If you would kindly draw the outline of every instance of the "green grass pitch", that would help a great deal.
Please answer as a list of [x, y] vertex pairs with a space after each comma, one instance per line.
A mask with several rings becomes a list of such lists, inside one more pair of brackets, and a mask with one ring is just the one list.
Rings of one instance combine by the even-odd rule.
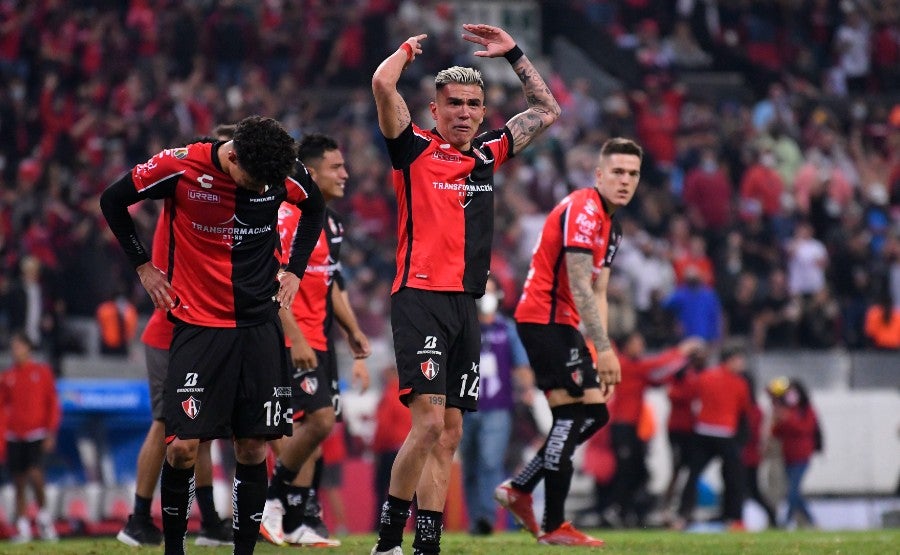
[[[448, 555], [480, 555], [509, 554], [513, 555], [586, 553], [595, 552], [638, 554], [687, 554], [696, 555], [752, 554], [771, 555], [798, 554], [818, 554], [879, 555], [900, 553], [900, 529], [858, 532], [828, 532], [808, 531], [786, 532], [697, 534], [662, 531], [587, 531], [595, 536], [603, 538], [608, 544], [603, 549], [557, 547], [537, 545], [531, 537], [522, 532], [499, 533], [488, 537], [474, 537], [461, 533], [444, 533], [441, 553]], [[66, 539], [54, 544], [37, 542], [21, 545], [13, 545], [7, 542], [0, 543], [0, 554], [60, 555], [154, 555], [164, 553], [162, 548], [130, 548], [111, 538]], [[368, 555], [375, 541], [375, 535], [354, 535], [342, 538], [343, 544], [340, 548], [322, 549], [278, 547], [260, 541], [255, 552], [264, 555], [306, 552]], [[202, 548], [193, 545], [193, 537], [188, 536], [188, 554], [226, 555], [231, 553], [231, 548]], [[411, 553], [411, 533], [404, 536], [404, 552]]]

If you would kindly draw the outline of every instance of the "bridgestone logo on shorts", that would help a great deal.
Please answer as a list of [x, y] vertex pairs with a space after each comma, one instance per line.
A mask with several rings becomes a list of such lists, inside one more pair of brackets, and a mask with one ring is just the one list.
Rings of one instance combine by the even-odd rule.
[[423, 374], [428, 380], [432, 380], [436, 377], [439, 372], [439, 364], [430, 358], [426, 361], [421, 363], [420, 367]]

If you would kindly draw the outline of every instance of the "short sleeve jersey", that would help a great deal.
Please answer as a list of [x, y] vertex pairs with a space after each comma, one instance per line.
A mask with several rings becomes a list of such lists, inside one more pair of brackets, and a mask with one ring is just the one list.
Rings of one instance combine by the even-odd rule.
[[397, 272], [392, 289], [393, 293], [404, 287], [436, 291], [483, 294], [490, 264], [493, 229], [493, 199], [494, 173], [512, 154], [512, 137], [508, 128], [489, 131], [474, 138], [469, 152], [459, 151], [443, 139], [436, 130], [426, 131], [411, 123], [396, 139], [386, 139], [393, 168], [393, 180], [398, 206], [398, 229]]
[[[160, 309], [155, 309], [147, 323], [140, 340], [146, 345], [154, 348], [168, 350], [171, 343], [174, 325], [167, 317], [167, 311]], [[157, 220], [156, 227], [154, 231], [151, 255], [152, 264], [164, 272], [168, 269], [170, 210], [169, 205], [171, 201], [167, 200]]]
[[[292, 312], [304, 337], [313, 349], [324, 351], [328, 349], [327, 339], [330, 332], [333, 314], [331, 296], [331, 289], [336, 279], [340, 284], [340, 266], [339, 259], [340, 247], [343, 240], [343, 225], [338, 215], [330, 209], [326, 209], [324, 228], [311, 255], [303, 278], [292, 306]], [[278, 225], [280, 240], [280, 248], [277, 255], [280, 262], [286, 266], [290, 256], [290, 251], [301, 213], [297, 207], [289, 203], [282, 203], [278, 213]], [[291, 347], [290, 341], [286, 336], [286, 346]]]
[[273, 298], [279, 288], [275, 278], [279, 265], [273, 254], [278, 245], [277, 222], [278, 207], [285, 201], [297, 204], [307, 199], [309, 187], [315, 186], [302, 164], [298, 163], [298, 171], [282, 183], [270, 184], [262, 194], [237, 186], [220, 165], [217, 154], [220, 143], [195, 143], [182, 148], [166, 149], [132, 170], [131, 177], [140, 198], [171, 199], [170, 230], [167, 275], [177, 298], [177, 306], [170, 312], [173, 317], [190, 324], [211, 327], [239, 327], [257, 324], [272, 318], [278, 310]]
[[593, 279], [597, 278], [604, 267], [609, 267], [613, 262], [622, 236], [620, 227], [607, 212], [603, 202], [596, 188], [592, 187], [575, 191], [563, 199], [549, 214], [533, 254], [526, 280], [515, 314], [516, 322], [544, 324], [564, 324], [577, 327], [581, 321], [571, 293], [565, 258], [565, 252], [581, 252], [593, 254]]

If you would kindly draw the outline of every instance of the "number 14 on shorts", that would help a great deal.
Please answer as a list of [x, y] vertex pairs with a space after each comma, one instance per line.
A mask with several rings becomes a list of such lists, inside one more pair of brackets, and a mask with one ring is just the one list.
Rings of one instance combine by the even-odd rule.
[[479, 393], [479, 383], [480, 381], [478, 363], [473, 362], [470, 371], [461, 375], [461, 384], [459, 392], [459, 397], [463, 398], [469, 396], [478, 399]]

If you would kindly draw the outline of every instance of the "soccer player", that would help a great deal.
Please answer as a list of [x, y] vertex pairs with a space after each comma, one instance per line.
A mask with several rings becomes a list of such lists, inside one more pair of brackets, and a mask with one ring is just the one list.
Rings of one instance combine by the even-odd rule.
[[[524, 288], [514, 315], [519, 333], [534, 371], [537, 385], [546, 395], [553, 417], [551, 430], [541, 450], [516, 477], [498, 486], [494, 498], [543, 544], [602, 546], [603, 541], [584, 534], [564, 520], [564, 506], [573, 473], [571, 458], [577, 445], [587, 440], [610, 419], [606, 403], [621, 377], [620, 364], [607, 333], [607, 305], [606, 292], [612, 264], [621, 238], [621, 228], [612, 215], [630, 202], [638, 186], [643, 152], [640, 146], [628, 139], [614, 138], [605, 142], [600, 153], [594, 186], [578, 190], [565, 197], [548, 215], [533, 256]], [[533, 513], [531, 494], [541, 479], [545, 479], [546, 501], [542, 529], [538, 525]], [[579, 327], [581, 323], [596, 352], [596, 368]]]
[[[165, 554], [183, 554], [189, 509], [194, 490], [194, 469], [200, 440], [225, 437], [234, 439], [236, 466], [233, 490], [234, 553], [240, 555], [254, 552], [266, 491], [266, 440], [291, 434], [290, 375], [278, 309], [290, 307], [323, 223], [324, 204], [320, 192], [303, 166], [296, 159], [296, 144], [277, 121], [253, 115], [238, 122], [233, 140], [165, 150], [129, 171], [101, 194], [102, 211], [156, 307], [167, 309], [175, 324], [164, 391], [167, 451], [161, 481]], [[147, 198], [166, 198], [170, 231], [169, 264], [165, 273], [154, 266], [137, 234], [127, 206]], [[280, 266], [272, 255], [278, 245], [277, 212], [283, 200], [298, 204], [303, 212], [286, 271], [276, 278]]]
[[[167, 310], [155, 309], [142, 334], [141, 340], [144, 344], [153, 419], [137, 458], [134, 508], [124, 528], [118, 533], [117, 540], [134, 547], [158, 545], [162, 543], [162, 533], [153, 522], [150, 512], [153, 495], [159, 479], [166, 451], [163, 397], [163, 389], [168, 367], [169, 351], [174, 325], [167, 317]], [[211, 441], [200, 443], [195, 471], [196, 488], [195, 493], [201, 513], [201, 532], [195, 541], [195, 545], [212, 547], [229, 544], [233, 541], [232, 525], [228, 520], [220, 518], [215, 507], [212, 482]], [[169, 237], [169, 227], [167, 223], [171, 216], [164, 205], [158, 217], [151, 249], [152, 265], [163, 270], [168, 267]], [[229, 140], [233, 135], [234, 125], [219, 125], [214, 133], [218, 140]]]
[[[326, 209], [326, 222], [306, 269], [306, 275], [290, 310], [281, 312], [290, 357], [294, 365], [293, 436], [282, 441], [275, 471], [270, 481], [261, 529], [264, 538], [277, 545], [291, 544], [326, 547], [339, 546], [341, 542], [324, 536], [315, 529], [320, 522], [318, 514], [304, 515], [304, 509], [313, 494], [313, 471], [320, 454], [320, 445], [327, 438], [340, 414], [340, 402], [335, 348], [330, 336], [332, 320], [336, 319], [346, 334], [351, 351], [358, 362], [371, 354], [368, 338], [360, 329], [346, 296], [340, 271], [339, 253], [344, 231], [340, 217], [332, 209]], [[348, 173], [336, 140], [324, 135], [310, 134], [299, 143], [299, 157], [318, 185], [326, 202], [343, 197]], [[294, 205], [285, 202], [279, 211], [279, 228], [284, 254], [293, 238], [300, 213]], [[356, 363], [353, 367], [353, 379], [367, 388], [369, 377], [365, 363]]]
[[55, 541], [58, 537], [53, 521], [53, 517], [46, 507], [44, 475], [44, 455], [54, 451], [56, 443], [56, 435], [61, 421], [61, 409], [57, 394], [52, 370], [48, 365], [32, 359], [33, 346], [27, 334], [19, 330], [11, 336], [10, 347], [13, 365], [0, 375], [0, 410], [6, 414], [7, 464], [14, 483], [17, 534], [12, 540], [18, 544], [32, 540], [32, 528], [27, 513], [26, 487], [31, 486], [38, 509], [36, 521], [41, 539]]
[[413, 426], [393, 464], [387, 502], [382, 507], [378, 541], [372, 553], [401, 554], [400, 544], [414, 494], [417, 499], [416, 533], [413, 546], [416, 553], [439, 553], [442, 519], [452, 459], [462, 434], [462, 412], [476, 410], [479, 388], [480, 327], [474, 300], [484, 293], [489, 268], [493, 228], [493, 172], [513, 155], [518, 153], [559, 117], [560, 109], [545, 82], [509, 34], [497, 26], [465, 24], [464, 39], [482, 46], [475, 57], [506, 57], [522, 83], [528, 109], [511, 118], [504, 127], [476, 135], [485, 115], [484, 84], [478, 70], [457, 66], [440, 71], [435, 78], [436, 92], [430, 108], [436, 127], [429, 131], [412, 123], [409, 109], [396, 87], [403, 69], [421, 53], [426, 34], [410, 37], [376, 69], [372, 82], [379, 124], [390, 155], [399, 214], [397, 272], [392, 289], [391, 318], [402, 400], [411, 409]]

